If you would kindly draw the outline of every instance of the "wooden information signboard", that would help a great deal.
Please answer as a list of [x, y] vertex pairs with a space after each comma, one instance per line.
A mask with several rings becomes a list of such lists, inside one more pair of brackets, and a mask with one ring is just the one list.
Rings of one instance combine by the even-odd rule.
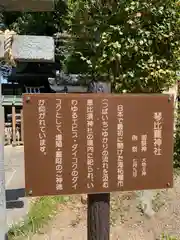
[[1, 0], [0, 3], [0, 10], [7, 11], [22, 11], [35, 12], [40, 11], [38, 12], [47, 11], [53, 11], [54, 9], [54, 0]]
[[25, 158], [25, 170], [26, 190], [33, 196], [71, 194], [111, 192], [114, 191], [121, 191], [168, 188], [173, 186], [173, 97], [171, 100], [168, 95], [133, 95], [129, 94], [125, 95], [105, 94], [25, 94], [23, 99], [24, 115], [24, 136]]

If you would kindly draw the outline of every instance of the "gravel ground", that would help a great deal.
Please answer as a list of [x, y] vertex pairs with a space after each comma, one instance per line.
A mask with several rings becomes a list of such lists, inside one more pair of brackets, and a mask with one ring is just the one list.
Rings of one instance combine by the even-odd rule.
[[[142, 198], [141, 192], [111, 193], [111, 239], [116, 240], [120, 239], [127, 240], [153, 240], [160, 239], [160, 235], [163, 233], [167, 233], [180, 239], [180, 176], [177, 176], [174, 182], [174, 188], [172, 189], [160, 191], [146, 191]], [[83, 205], [80, 200], [80, 196], [74, 196], [72, 201], [65, 205], [59, 205], [58, 214], [48, 225], [41, 230], [41, 234], [37, 234], [31, 237], [25, 237], [25, 239], [40, 240], [51, 240], [49, 239], [58, 240], [62, 239], [66, 240], [70, 239], [77, 240], [87, 240], [86, 217], [86, 205]], [[6, 180], [6, 189], [13, 194], [22, 195], [22, 190], [24, 187], [24, 162], [23, 147], [18, 147], [14, 148], [10, 147], [5, 147], [5, 158]], [[20, 197], [15, 202], [23, 206], [16, 208], [7, 209], [7, 217], [8, 225], [10, 226], [25, 217], [29, 209], [29, 205], [30, 199]], [[142, 213], [141, 199], [145, 203], [151, 203], [152, 196], [155, 196], [152, 202], [152, 206], [155, 212], [154, 216], [150, 205], [146, 214]]]
[[[180, 178], [178, 175], [174, 182], [174, 188], [167, 190], [146, 192], [150, 199], [153, 192], [154, 198], [152, 204], [155, 214], [152, 216], [143, 213], [140, 202], [139, 192], [111, 193], [111, 239], [116, 240], [120, 239], [127, 240], [159, 240], [162, 233], [169, 234], [180, 239]], [[76, 240], [87, 240], [86, 217], [86, 205], [81, 204], [80, 196], [75, 196], [72, 201], [66, 205], [60, 205], [59, 208], [58, 215], [52, 220], [48, 226], [41, 230], [41, 234], [37, 234], [29, 238], [33, 240], [51, 240], [49, 239], [58, 240], [67, 240], [71, 239]]]

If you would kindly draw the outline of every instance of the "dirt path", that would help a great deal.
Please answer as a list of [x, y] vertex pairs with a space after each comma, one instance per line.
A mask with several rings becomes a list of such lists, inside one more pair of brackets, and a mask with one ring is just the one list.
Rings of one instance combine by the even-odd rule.
[[[180, 239], [180, 177], [177, 177], [175, 181], [175, 185], [173, 189], [161, 191], [159, 192], [153, 202], [153, 206], [156, 212], [156, 213], [153, 217], [149, 218], [143, 214], [139, 206], [139, 200], [136, 193], [128, 192], [122, 194], [116, 193], [112, 194], [111, 201], [111, 239], [116, 240], [120, 239], [127, 240], [155, 240], [160, 239], [160, 235], [163, 233], [167, 233]], [[72, 202], [65, 206], [59, 206], [59, 212], [55, 219], [47, 226], [42, 230], [41, 234], [35, 235], [29, 239], [36, 240], [71, 240], [69, 239], [78, 240], [87, 240], [86, 231], [86, 205], [82, 205], [80, 202], [80, 196], [74, 198]]]

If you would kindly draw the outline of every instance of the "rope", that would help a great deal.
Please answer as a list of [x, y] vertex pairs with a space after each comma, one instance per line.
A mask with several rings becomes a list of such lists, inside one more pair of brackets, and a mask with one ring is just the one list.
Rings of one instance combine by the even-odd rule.
[[13, 56], [12, 51], [12, 46], [14, 34], [15, 36], [16, 34], [17, 33], [12, 30], [5, 30], [4, 32], [0, 30], [0, 35], [4, 34], [4, 56], [6, 64], [11, 65], [9, 66], [14, 66], [15, 68], [16, 64], [16, 63]]

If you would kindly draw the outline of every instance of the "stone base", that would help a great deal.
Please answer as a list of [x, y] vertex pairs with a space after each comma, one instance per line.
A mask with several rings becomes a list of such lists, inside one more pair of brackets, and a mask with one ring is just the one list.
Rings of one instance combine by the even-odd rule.
[[[54, 62], [54, 57], [55, 47], [54, 40], [52, 37], [42, 36], [16, 35], [18, 36], [14, 36], [14, 38], [12, 46], [12, 52], [13, 56], [16, 61], [29, 62]], [[0, 34], [0, 59], [4, 58], [4, 36]]]

